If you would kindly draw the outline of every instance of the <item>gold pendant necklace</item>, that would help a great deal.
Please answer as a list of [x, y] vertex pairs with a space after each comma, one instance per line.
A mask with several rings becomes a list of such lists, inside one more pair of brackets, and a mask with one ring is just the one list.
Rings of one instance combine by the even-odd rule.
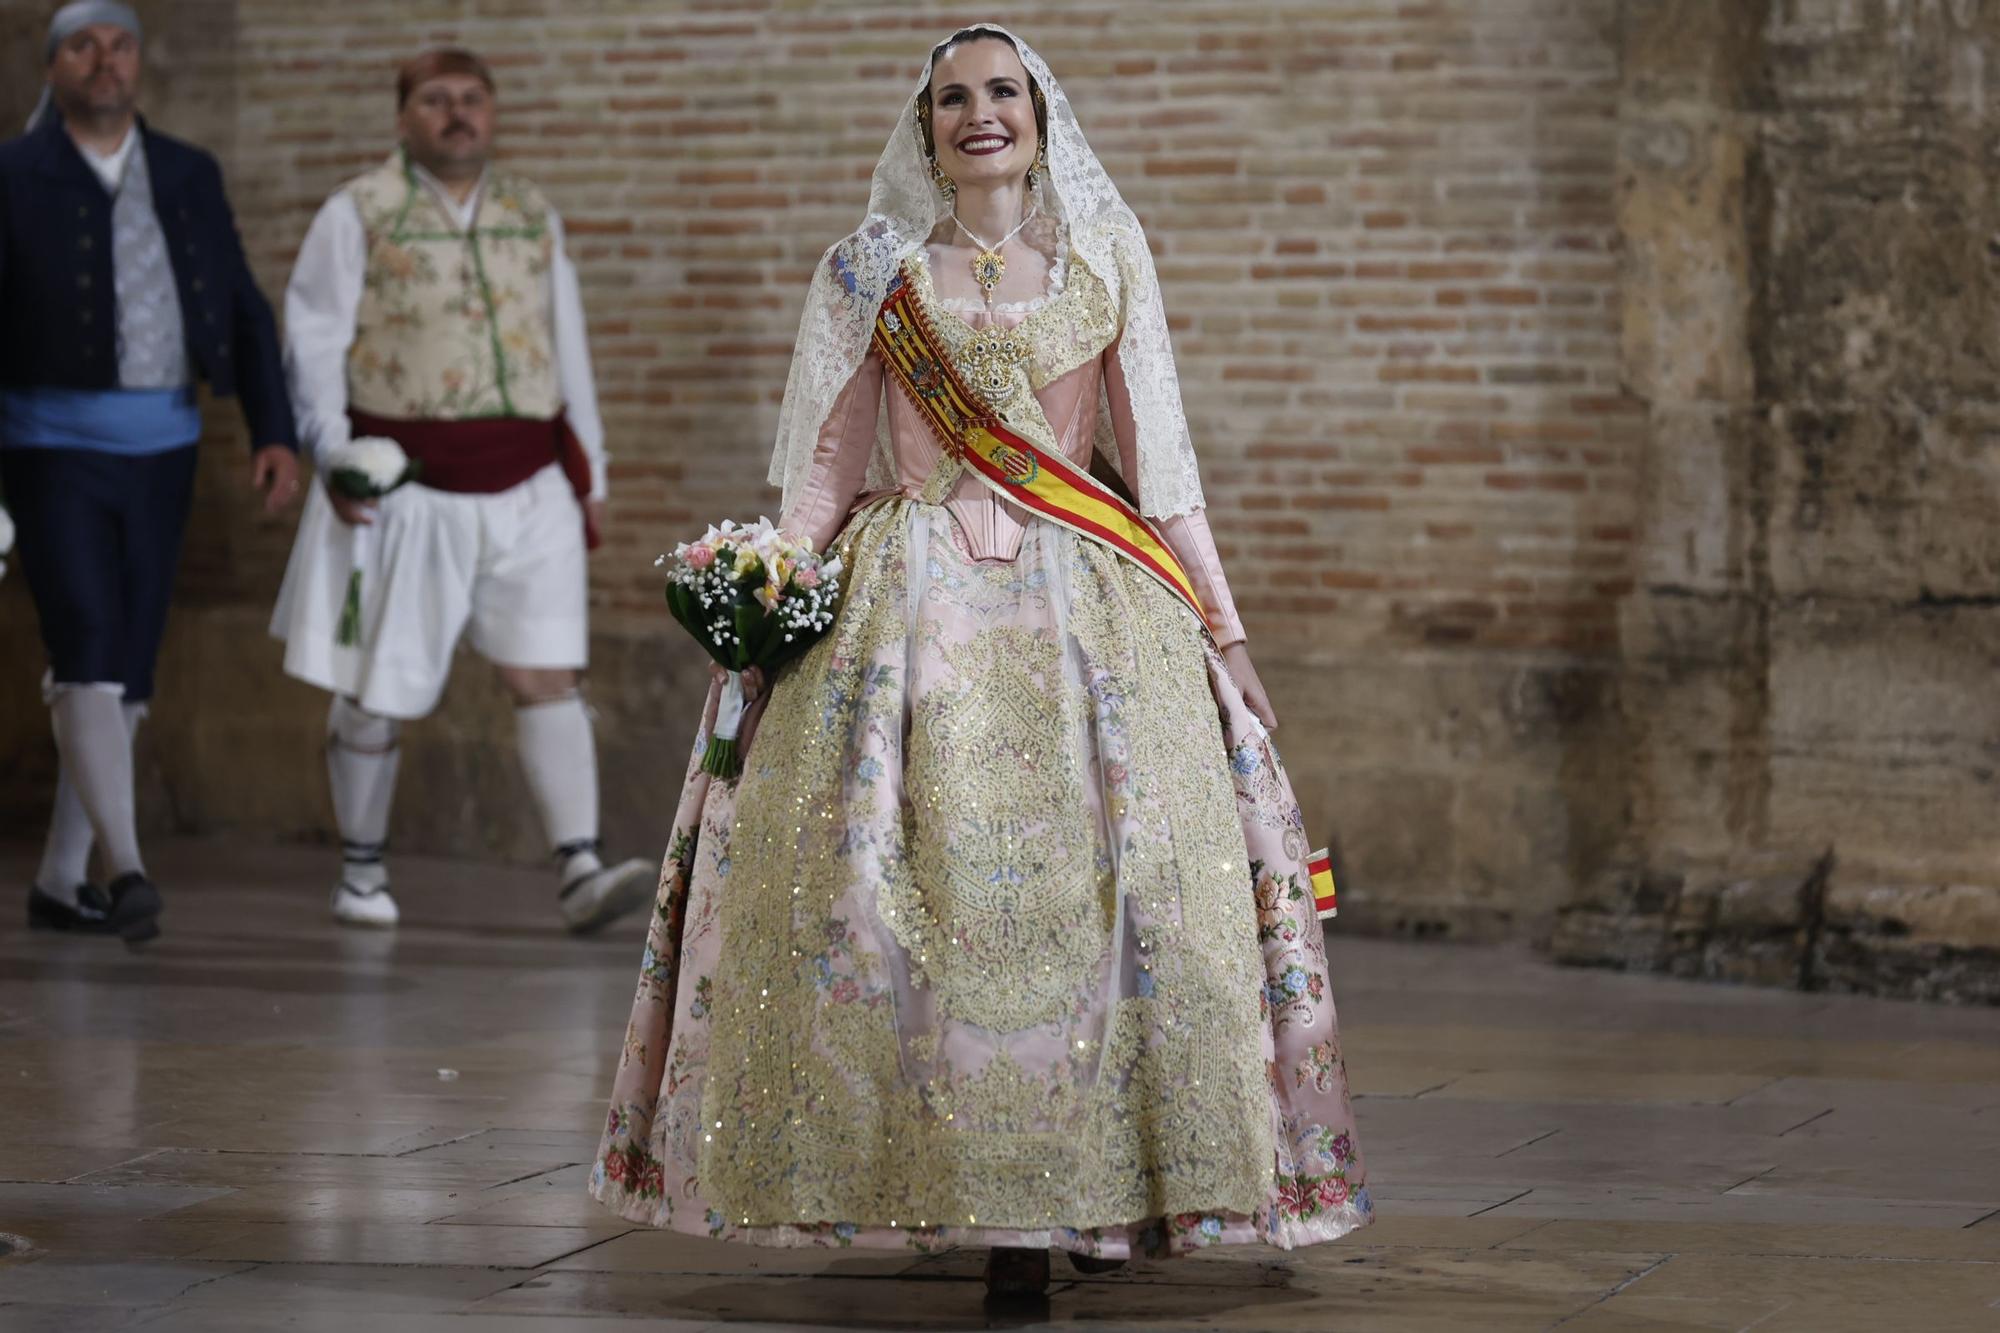
[[1016, 236], [1037, 215], [1038, 209], [1031, 207], [1026, 216], [996, 244], [989, 244], [972, 232], [958, 218], [954, 210], [953, 217], [955, 226], [980, 249], [971, 262], [973, 280], [984, 290], [988, 301], [1005, 275], [1006, 263], [998, 251]]

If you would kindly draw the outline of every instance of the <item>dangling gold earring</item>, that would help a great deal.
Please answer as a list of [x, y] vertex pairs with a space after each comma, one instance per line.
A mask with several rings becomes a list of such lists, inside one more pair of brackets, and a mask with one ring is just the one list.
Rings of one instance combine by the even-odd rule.
[[1048, 125], [1049, 119], [1046, 99], [1039, 85], [1033, 85], [1032, 90], [1034, 103], [1037, 114], [1038, 143], [1035, 165], [1046, 179], [1048, 173], [1047, 147], [1049, 135]]
[[937, 160], [932, 134], [931, 113], [928, 88], [918, 98], [915, 108], [920, 143], [927, 159], [934, 184], [940, 194], [948, 204], [955, 199], [956, 184], [941, 170]]

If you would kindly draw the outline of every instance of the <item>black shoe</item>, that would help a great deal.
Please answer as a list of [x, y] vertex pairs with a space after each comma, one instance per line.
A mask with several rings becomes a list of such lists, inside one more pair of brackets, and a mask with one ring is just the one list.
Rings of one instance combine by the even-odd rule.
[[997, 1247], [990, 1250], [985, 1275], [987, 1298], [996, 1301], [1039, 1301], [1045, 1297], [1050, 1280], [1050, 1255], [1048, 1250]]
[[162, 899], [158, 890], [143, 873], [133, 872], [116, 878], [109, 886], [110, 902], [109, 920], [116, 932], [129, 944], [143, 943], [160, 935], [157, 918], [162, 908]]
[[106, 935], [116, 933], [110, 919], [110, 900], [102, 888], [86, 882], [77, 886], [75, 906], [71, 905], [33, 885], [28, 896], [27, 913], [29, 928], [88, 934]]
[[1106, 1274], [1124, 1268], [1128, 1260], [1106, 1258], [1071, 1252], [1067, 1252], [1066, 1257], [1071, 1266], [1079, 1273], [1090, 1275]]

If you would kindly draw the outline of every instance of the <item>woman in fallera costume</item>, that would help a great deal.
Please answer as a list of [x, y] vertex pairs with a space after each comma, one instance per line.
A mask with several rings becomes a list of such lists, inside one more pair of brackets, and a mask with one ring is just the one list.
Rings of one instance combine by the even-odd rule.
[[[1211, 542], [1152, 261], [1141, 229], [1084, 139], [1071, 107], [1039, 55], [1000, 29], [981, 26], [938, 46], [877, 167], [866, 221], [825, 255], [809, 290], [772, 465], [786, 530], [843, 555], [850, 587], [831, 633], [771, 684], [738, 782], [714, 781], [690, 766], [591, 1191], [627, 1219], [682, 1231], [770, 1245], [989, 1247], [988, 1285], [1003, 1293], [1042, 1290], [1053, 1246], [1086, 1271], [1216, 1244], [1299, 1246], [1333, 1239], [1370, 1221], [1301, 818], [1266, 729], [1273, 724]], [[1129, 497], [1133, 510], [1087, 474], [1094, 449]]]

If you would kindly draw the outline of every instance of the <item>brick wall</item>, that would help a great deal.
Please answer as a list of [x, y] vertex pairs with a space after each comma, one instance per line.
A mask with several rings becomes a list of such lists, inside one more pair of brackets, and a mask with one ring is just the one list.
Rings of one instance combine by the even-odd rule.
[[[1235, 582], [1263, 641], [1308, 613], [1329, 619], [1310, 637], [1336, 647], [1440, 645], [1602, 651], [1630, 543], [1632, 413], [1618, 392], [1608, 180], [1615, 74], [1598, 4], [1383, 3], [1352, 5], [1072, 5], [1025, 10], [1013, 21], [1052, 60], [1099, 152], [1147, 225], [1158, 252], [1194, 421]], [[756, 502], [803, 285], [820, 250], [858, 220], [872, 163], [927, 44], [958, 19], [943, 8], [739, 5], [671, 14], [658, 6], [362, 3], [242, 3], [236, 188], [260, 268], [276, 288], [312, 212], [332, 186], [378, 159], [390, 143], [390, 69], [417, 45], [451, 39], [475, 45], [500, 71], [505, 153], [556, 197], [574, 236], [617, 462], [619, 509], [594, 587], [602, 609], [650, 615], [657, 603], [649, 559], [665, 534]]]
[[[1046, 54], [1155, 245], [1216, 529], [1313, 826], [1340, 834], [1355, 917], [1380, 928], [1500, 931], [1553, 909], [1607, 838], [1601, 735], [1620, 597], [1629, 585], [1641, 417], [1620, 391], [1612, 180], [1617, 86], [1612, 0], [1356, 0], [1327, 4], [1136, 3], [1028, 6], [1009, 22]], [[699, 522], [776, 507], [761, 483], [804, 281], [819, 252], [859, 218], [868, 172], [929, 44], [968, 16], [933, 5], [579, 3], [238, 0], [233, 9], [233, 134], [219, 144], [256, 268], [275, 295], [310, 216], [329, 191], [391, 147], [393, 65], [418, 46], [459, 40], [485, 53], [501, 79], [503, 152], [558, 201], [579, 263], [614, 459], [610, 538], [593, 567], [598, 706], [622, 725], [607, 746], [615, 833], [651, 842], [684, 738], [694, 664], [660, 609], [651, 556]], [[255, 524], [214, 451], [175, 637], [183, 662], [242, 662], [232, 709], [184, 700], [207, 730], [163, 721], [159, 744], [180, 758], [264, 749], [242, 767], [181, 763], [170, 806], [182, 824], [247, 822], [293, 834], [325, 822], [312, 754], [317, 701], [275, 677], [275, 653], [256, 637], [289, 541], [289, 528]], [[490, 801], [407, 792], [397, 820], [404, 845], [529, 852], [495, 730], [505, 725], [491, 689], [469, 681], [416, 743], [438, 781], [471, 781]]]

